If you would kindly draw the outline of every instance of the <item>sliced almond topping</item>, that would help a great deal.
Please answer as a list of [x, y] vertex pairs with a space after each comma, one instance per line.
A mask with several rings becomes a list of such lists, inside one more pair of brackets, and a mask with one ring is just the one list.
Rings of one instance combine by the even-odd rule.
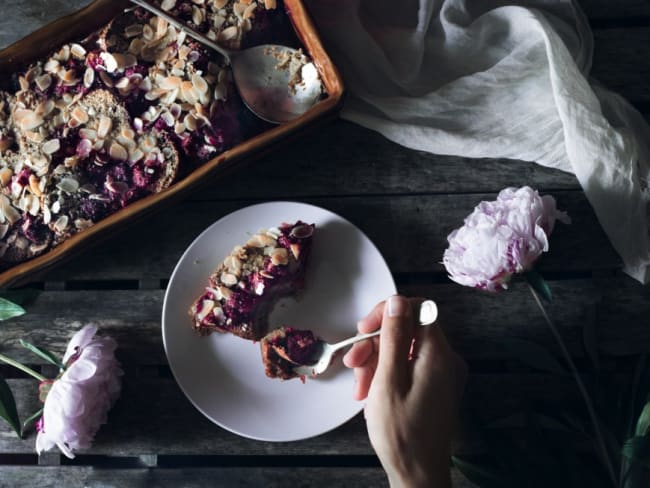
[[191, 131], [195, 131], [198, 127], [196, 118], [190, 113], [188, 113], [185, 117], [183, 121], [184, 127]]
[[13, 172], [10, 168], [6, 167], [1, 169], [0, 170], [0, 182], [4, 188], [5, 187], [11, 182], [12, 175], [13, 177]]
[[232, 274], [223, 272], [220, 278], [220, 279], [223, 284], [227, 286], [233, 286], [237, 284], [238, 280], [236, 276]]
[[101, 80], [108, 88], [112, 88], [114, 85], [112, 78], [104, 71], [99, 71], [99, 76]]
[[63, 177], [59, 183], [55, 186], [62, 191], [68, 193], [73, 193], [77, 191], [79, 187], [79, 182], [75, 179], [71, 177]]
[[115, 83], [115, 87], [121, 90], [127, 89], [129, 86], [130, 82], [129, 78], [125, 77], [122, 77], [119, 81]]
[[125, 37], [130, 38], [138, 36], [143, 33], [143, 25], [141, 24], [133, 24], [126, 27], [124, 33]]
[[50, 59], [44, 64], [43, 68], [46, 72], [50, 73], [54, 73], [58, 72], [60, 65], [59, 61], [58, 61], [54, 59]]
[[96, 131], [92, 129], [85, 128], [83, 128], [79, 130], [79, 134], [83, 139], [87, 139], [91, 141], [95, 141], [97, 138], [97, 131]]
[[84, 48], [79, 44], [73, 43], [70, 48], [70, 53], [75, 57], [79, 59], [83, 59], [86, 53], [86, 49]]
[[293, 243], [291, 244], [290, 245], [290, 249], [295, 259], [298, 260], [300, 255], [300, 251], [301, 247], [297, 244]]
[[212, 300], [207, 300], [207, 299], [201, 301], [201, 305], [200, 312], [197, 314], [196, 318], [200, 321], [202, 321], [207, 315], [211, 313], [214, 308], [215, 304], [216, 303]]
[[97, 134], [99, 138], [104, 139], [108, 135], [112, 128], [112, 119], [104, 115], [101, 115], [98, 127]]
[[70, 85], [75, 84], [79, 81], [76, 77], [76, 71], [72, 69], [69, 69], [64, 72], [60, 77], [62, 81]]
[[61, 215], [56, 221], [53, 225], [54, 230], [57, 232], [63, 232], [68, 226], [69, 220], [68, 216], [64, 215]]
[[243, 13], [243, 17], [244, 19], [248, 19], [254, 16], [253, 14], [257, 7], [257, 3], [253, 2], [245, 9]]
[[198, 6], [193, 6], [192, 9], [192, 22], [196, 25], [198, 26], [202, 24], [205, 19], [204, 15], [203, 10], [197, 7]]
[[83, 80], [85, 88], [90, 88], [94, 82], [95, 78], [95, 73], [93, 69], [89, 67], [85, 71]]
[[238, 27], [233, 25], [228, 27], [220, 32], [218, 36], [218, 41], [222, 41], [220, 42], [232, 40], [237, 38], [239, 34], [239, 30]]
[[271, 9], [275, 9], [277, 6], [276, 0], [264, 0], [264, 5], [267, 10]]
[[278, 266], [283, 265], [287, 265], [289, 261], [288, 260], [288, 251], [284, 248], [276, 248], [271, 255], [271, 261], [273, 265]]
[[44, 137], [40, 132], [34, 131], [26, 131], [25, 133], [25, 137], [26, 137], [28, 141], [33, 142], [38, 144], [43, 142], [44, 138]]
[[54, 109], [56, 105], [54, 101], [50, 99], [43, 101], [37, 106], [35, 111], [37, 115], [39, 115], [45, 117], [49, 115]]
[[51, 85], [52, 81], [52, 77], [47, 73], [40, 76], [35, 79], [35, 82], [38, 88], [43, 91], [47, 90]]
[[177, 76], [170, 76], [162, 79], [159, 83], [159, 87], [166, 90], [172, 90], [180, 87], [182, 82], [181, 78]]
[[24, 91], [28, 91], [30, 88], [30, 84], [25, 77], [21, 76], [20, 75], [19, 80], [20, 90]]
[[224, 261], [224, 265], [232, 275], [239, 276], [241, 273], [242, 267], [242, 263], [237, 256], [229, 255]]
[[0, 239], [3, 239], [6, 235], [9, 229], [9, 225], [5, 224], [0, 224]]
[[72, 111], [71, 115], [75, 120], [81, 124], [83, 124], [87, 123], [89, 119], [89, 115], [88, 114], [83, 108], [78, 106]]
[[224, 286], [219, 286], [215, 289], [218, 291], [218, 298], [220, 299], [224, 299], [226, 300], [230, 298], [232, 294], [232, 291], [228, 288]]
[[118, 67], [118, 64], [115, 57], [111, 53], [105, 52], [101, 52], [100, 56], [103, 61], [105, 69], [108, 73], [112, 73], [116, 71]]
[[138, 148], [136, 148], [130, 153], [129, 158], [130, 163], [135, 163], [141, 160], [145, 155], [143, 151]]
[[43, 153], [48, 154], [53, 154], [57, 152], [60, 148], [60, 140], [58, 139], [52, 139], [47, 141], [42, 145], [41, 149], [42, 149]]
[[204, 94], [202, 93], [207, 93], [209, 88], [208, 83], [198, 74], [194, 74], [192, 78], [192, 83], [194, 87], [199, 93]]
[[116, 142], [114, 142], [110, 145], [109, 154], [112, 158], [117, 160], [124, 161], [128, 159], [128, 153], [126, 149], [122, 146]]

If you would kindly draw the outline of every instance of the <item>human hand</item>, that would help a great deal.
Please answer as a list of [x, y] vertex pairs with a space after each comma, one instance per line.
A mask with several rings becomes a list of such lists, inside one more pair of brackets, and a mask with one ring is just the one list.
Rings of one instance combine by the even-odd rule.
[[354, 397], [358, 400], [366, 399], [365, 416], [370, 441], [386, 472], [391, 486], [451, 487], [449, 468], [451, 441], [457, 415], [459, 402], [467, 375], [467, 369], [463, 360], [450, 348], [440, 327], [436, 325], [422, 327], [416, 323], [416, 313], [422, 300], [393, 296], [386, 302], [379, 303], [358, 325], [358, 332], [365, 333], [381, 328], [380, 336], [354, 345], [343, 359], [345, 365], [354, 369], [356, 382]]

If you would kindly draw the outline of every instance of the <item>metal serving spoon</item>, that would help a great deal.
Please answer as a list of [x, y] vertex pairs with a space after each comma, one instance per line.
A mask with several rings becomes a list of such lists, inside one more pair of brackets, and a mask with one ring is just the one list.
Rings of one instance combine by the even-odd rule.
[[318, 101], [322, 93], [322, 84], [313, 62], [306, 63], [299, 68], [300, 71], [289, 69], [290, 65], [287, 61], [293, 57], [303, 55], [296, 49], [279, 45], [266, 44], [238, 51], [228, 50], [180, 22], [165, 12], [144, 0], [130, 0], [135, 4], [164, 19], [172, 25], [196, 40], [220, 53], [231, 66], [235, 84], [243, 101], [252, 112], [263, 120], [277, 124], [289, 121], [303, 114]]
[[[303, 365], [294, 367], [294, 372], [299, 375], [304, 376], [316, 376], [324, 373], [331, 363], [334, 355], [337, 351], [348, 346], [360, 341], [368, 339], [380, 335], [380, 330], [365, 334], [360, 334], [350, 338], [334, 344], [330, 344], [320, 340], [318, 346], [320, 349], [318, 358], [312, 365]], [[438, 309], [436, 303], [430, 299], [420, 304], [419, 321], [420, 326], [427, 326], [433, 324], [436, 320], [438, 316]]]

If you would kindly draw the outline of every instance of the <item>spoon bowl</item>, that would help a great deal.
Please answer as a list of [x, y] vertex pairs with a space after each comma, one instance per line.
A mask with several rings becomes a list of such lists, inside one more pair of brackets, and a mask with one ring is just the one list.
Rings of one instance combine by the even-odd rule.
[[130, 0], [135, 4], [162, 18], [184, 33], [221, 54], [231, 67], [235, 85], [245, 105], [256, 115], [267, 122], [278, 124], [290, 121], [304, 114], [320, 99], [323, 89], [316, 68], [299, 49], [279, 45], [267, 44], [236, 51], [225, 48], [185, 25], [159, 8], [143, 0]]

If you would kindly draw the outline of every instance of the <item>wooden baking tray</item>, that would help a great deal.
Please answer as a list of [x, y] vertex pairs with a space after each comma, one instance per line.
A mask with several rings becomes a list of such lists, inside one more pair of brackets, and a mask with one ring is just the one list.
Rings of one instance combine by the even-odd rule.
[[[227, 169], [272, 149], [275, 145], [298, 135], [308, 128], [336, 115], [343, 101], [344, 87], [339, 73], [326, 53], [313, 23], [300, 0], [283, 0], [291, 21], [305, 51], [313, 58], [328, 96], [302, 116], [290, 122], [272, 128], [237, 145], [204, 164], [164, 191], [148, 196], [129, 205], [70, 238], [46, 253], [0, 273], [0, 287], [14, 286], [38, 279], [40, 275], [79, 252], [105, 239], [114, 232], [179, 199], [208, 181], [212, 181]], [[0, 52], [0, 77], [0, 83], [6, 84], [11, 74], [24, 70], [30, 63], [46, 56], [65, 43], [80, 40], [96, 31], [125, 8], [133, 5], [127, 0], [97, 0], [85, 8], [51, 23], [10, 46]]]

